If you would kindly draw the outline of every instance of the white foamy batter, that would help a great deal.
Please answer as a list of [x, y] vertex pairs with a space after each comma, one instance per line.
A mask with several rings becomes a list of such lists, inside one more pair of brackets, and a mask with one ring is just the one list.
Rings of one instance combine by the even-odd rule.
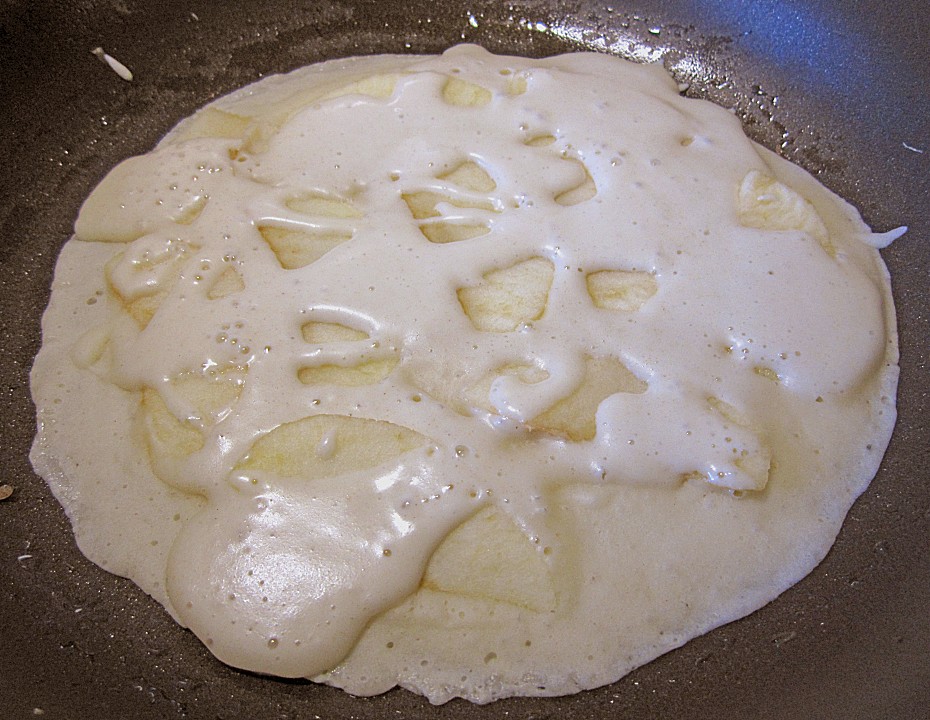
[[[40, 422], [32, 459], [70, 514], [81, 549], [93, 561], [140, 584], [227, 663], [263, 673], [320, 679], [363, 695], [401, 684], [440, 702], [459, 695], [481, 702], [513, 694], [553, 695], [604, 684], [696, 635], [758, 608], [809, 572], [831, 545], [847, 510], [875, 473], [894, 424], [897, 346], [887, 273], [874, 246], [882, 244], [850, 208], [807, 175], [746, 139], [735, 116], [709, 103], [682, 98], [664, 70], [586, 53], [539, 60], [500, 57], [464, 45], [435, 58], [384, 57], [335, 61], [260, 82], [216, 104], [254, 128], [251, 137], [202, 138], [196, 118], [178, 127], [154, 152], [119, 165], [87, 201], [58, 265], [32, 385]], [[548, 604], [530, 607], [419, 587], [432, 553], [454, 528], [487, 506], [498, 508], [530, 541], [554, 588]], [[418, 433], [423, 442], [385, 465], [313, 480], [242, 469], [255, 441], [281, 425], [317, 415], [382, 420]], [[543, 313], [507, 332], [479, 331], [456, 294], [530, 257], [549, 261], [553, 274]], [[647, 385], [643, 393], [620, 392], [599, 403], [593, 440], [532, 431], [532, 419], [570, 393], [583, 378], [586, 357], [615, 357]], [[152, 462], [146, 452], [140, 402], [145, 387], [159, 392], [168, 411], [202, 434], [202, 448]], [[632, 309], [596, 307], [585, 278], [603, 270], [649, 274], [656, 290]], [[258, 228], [303, 230], [336, 240], [322, 258], [293, 270], [285, 267]], [[206, 417], [170, 381], [221, 369], [235, 373], [236, 396]], [[300, 381], [301, 369], [396, 361], [385, 379], [358, 387]], [[542, 381], [503, 374], [491, 384], [488, 407], [460, 412], [449, 399], [508, 365], [532, 366]], [[346, 325], [367, 339], [308, 343], [300, 329], [309, 320]], [[494, 180], [488, 192], [457, 187], [448, 173], [469, 160]], [[483, 227], [482, 234], [455, 242], [430, 242], [422, 225]], [[436, 193], [432, 217], [415, 218], [404, 195]], [[295, 209], [292, 199], [309, 195], [336, 203], [337, 214]], [[127, 303], [154, 296], [157, 308], [146, 324], [129, 317]], [[313, 449], [321, 464], [336, 450], [332, 432]], [[382, 75], [378, 93], [363, 83], [347, 94], [338, 88]], [[588, 178], [597, 192], [564, 199]]]

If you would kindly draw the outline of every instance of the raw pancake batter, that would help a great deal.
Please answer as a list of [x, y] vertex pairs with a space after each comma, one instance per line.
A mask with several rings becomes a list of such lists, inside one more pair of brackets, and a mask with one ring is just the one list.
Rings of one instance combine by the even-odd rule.
[[662, 69], [586, 53], [539, 60], [495, 56], [464, 45], [434, 58], [387, 56], [333, 61], [262, 81], [213, 104], [178, 126], [153, 152], [118, 165], [87, 200], [58, 265], [32, 386], [40, 423], [32, 460], [69, 512], [81, 550], [95, 562], [140, 584], [226, 663], [262, 673], [319, 679], [357, 694], [380, 693], [399, 683], [440, 703], [458, 695], [482, 703], [510, 695], [557, 695], [606, 684], [696, 635], [753, 611], [808, 573], [829, 549], [845, 514], [875, 473], [893, 426], [898, 347], [887, 272], [876, 250], [894, 237], [873, 235], [852, 209], [800, 170], [747, 140], [735, 116], [709, 103], [684, 98]]

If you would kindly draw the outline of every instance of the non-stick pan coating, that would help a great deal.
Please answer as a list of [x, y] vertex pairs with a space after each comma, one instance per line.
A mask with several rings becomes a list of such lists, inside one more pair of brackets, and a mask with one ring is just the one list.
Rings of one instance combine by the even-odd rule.
[[[544, 718], [930, 718], [930, 267], [930, 22], [925, 2], [817, 0], [586, 2], [551, 0], [516, 3], [411, 0], [407, 2], [251, 0], [247, 2], [5, 0], [0, 9], [0, 326], [3, 407], [0, 476], [16, 493], [0, 504], [0, 717], [5, 718]], [[892, 273], [901, 335], [902, 367], [897, 428], [881, 471], [852, 511], [832, 552], [814, 573], [763, 610], [688, 644], [606, 688], [561, 699], [512, 699], [481, 707], [456, 701], [437, 708], [403, 690], [361, 700], [327, 687], [264, 678], [223, 667], [133, 584], [97, 569], [77, 551], [65, 515], [26, 459], [35, 428], [27, 374], [40, 342], [39, 323], [58, 250], [69, 235], [80, 203], [109, 168], [129, 155], [145, 152], [177, 121], [212, 98], [266, 75], [332, 57], [383, 52], [435, 53], [461, 41], [478, 42], [494, 52], [540, 56], [584, 48], [644, 57], [659, 53], [695, 94], [737, 109], [752, 136], [817, 174], [825, 184], [853, 202], [877, 231], [908, 224], [910, 232], [883, 253]], [[126, 83], [89, 53], [98, 45], [133, 69], [136, 80]]]

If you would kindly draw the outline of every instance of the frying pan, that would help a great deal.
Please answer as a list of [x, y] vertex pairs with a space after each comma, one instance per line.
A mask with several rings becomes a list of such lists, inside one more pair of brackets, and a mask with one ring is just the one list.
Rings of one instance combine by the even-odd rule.
[[[499, 718], [927, 718], [930, 714], [930, 387], [930, 95], [930, 23], [924, 2], [812, 0], [679, 0], [590, 2], [558, 0], [410, 2], [254, 0], [232, 4], [182, 0], [148, 3], [129, 0], [6, 0], [0, 7], [0, 325], [3, 405], [0, 480], [16, 490], [0, 505], [0, 718]], [[39, 326], [58, 249], [68, 237], [81, 201], [112, 165], [152, 147], [165, 130], [208, 100], [258, 78], [328, 58], [380, 52], [434, 53], [464, 40], [481, 44], [494, 52], [540, 56], [585, 48], [664, 62], [693, 94], [736, 109], [752, 137], [805, 167], [857, 206], [876, 231], [907, 224], [910, 232], [883, 253], [892, 273], [901, 337], [900, 417], [884, 463], [868, 492], [854, 506], [832, 552], [810, 576], [757, 613], [705, 635], [602, 689], [560, 699], [512, 699], [481, 707], [458, 701], [437, 708], [402, 689], [366, 700], [306, 682], [273, 680], [224, 667], [130, 582], [100, 571], [77, 552], [65, 515], [27, 461], [35, 426], [27, 373], [40, 342]], [[127, 83], [90, 54], [98, 45], [131, 68], [136, 78]]]

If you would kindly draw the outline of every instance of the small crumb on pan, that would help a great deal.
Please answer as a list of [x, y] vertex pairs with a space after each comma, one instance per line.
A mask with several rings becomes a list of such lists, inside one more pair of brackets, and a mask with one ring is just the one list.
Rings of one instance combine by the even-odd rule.
[[133, 81], [133, 73], [123, 64], [105, 52], [102, 47], [95, 47], [91, 52], [103, 62], [106, 64], [124, 80], [129, 81]]

